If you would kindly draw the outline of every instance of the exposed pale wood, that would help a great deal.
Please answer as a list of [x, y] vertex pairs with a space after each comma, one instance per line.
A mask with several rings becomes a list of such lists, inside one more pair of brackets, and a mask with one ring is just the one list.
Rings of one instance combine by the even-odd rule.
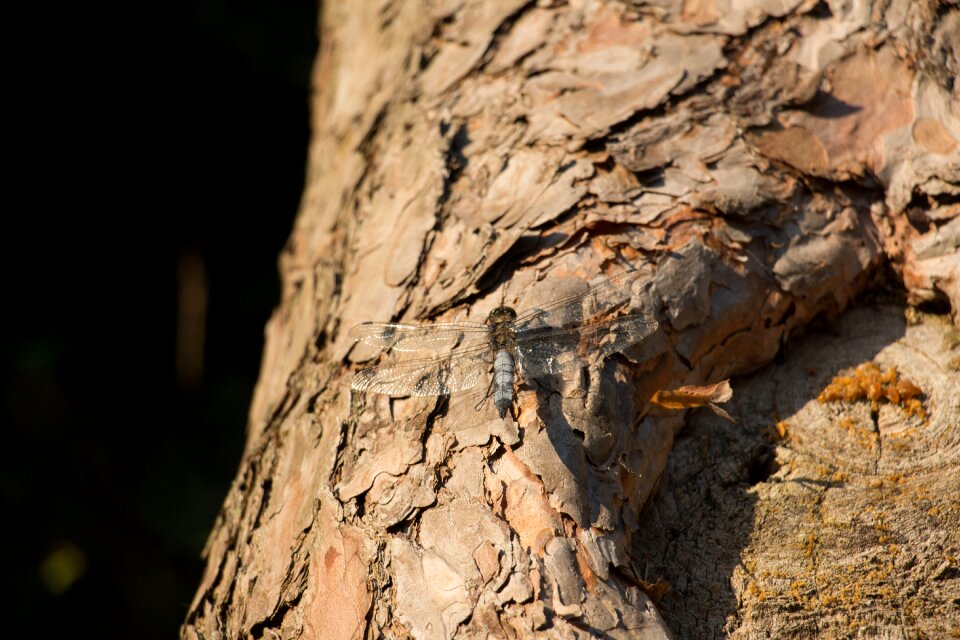
[[[947, 302], [960, 323], [958, 58], [960, 10], [931, 0], [839, 3], [782, 0], [627, 3], [610, 0], [324, 3], [307, 186], [295, 228], [281, 260], [283, 297], [267, 328], [262, 373], [251, 408], [246, 453], [207, 548], [208, 566], [182, 631], [184, 638], [255, 637], [536, 637], [695, 638], [725, 630], [746, 637], [810, 637], [808, 630], [830, 633], [889, 607], [905, 613], [868, 623], [909, 633], [949, 628], [957, 567], [928, 569], [950, 540], [918, 534], [956, 522], [955, 494], [931, 498], [940, 511], [924, 520], [908, 509], [935, 469], [956, 470], [957, 424], [944, 397], [957, 372], [931, 368], [931, 429], [909, 441], [925, 462], [866, 453], [838, 436], [824, 414], [802, 414], [812, 383], [787, 366], [778, 390], [765, 387], [766, 373], [735, 389], [740, 427], [720, 426], [737, 442], [708, 467], [683, 449], [663, 476], [684, 413], [650, 408], [654, 391], [714, 383], [761, 368], [817, 317], [836, 318], [890, 263], [913, 301]], [[592, 414], [573, 418], [577, 398], [521, 387], [515, 420], [484, 420], [454, 402], [351, 394], [354, 365], [375, 355], [354, 348], [346, 330], [364, 320], [480, 319], [502, 300], [521, 309], [555, 299], [628, 265], [651, 264], [653, 274], [632, 310], [657, 315], [662, 329], [643, 344], [590, 370], [579, 382]], [[755, 429], [799, 410], [794, 430], [775, 452], [783, 469], [749, 491], [742, 487], [744, 449], [767, 451]], [[873, 535], [867, 555], [902, 567], [918, 580], [942, 580], [912, 600], [893, 571], [869, 576], [861, 562], [847, 566], [839, 521]], [[884, 548], [873, 521], [857, 511], [856, 487], [889, 514], [898, 550]], [[792, 547], [802, 526], [789, 523], [812, 509], [818, 519], [807, 547]], [[675, 587], [658, 610], [644, 589], [661, 576]], [[896, 335], [876, 331], [871, 356], [899, 346]], [[669, 487], [697, 486], [687, 495], [670, 490], [644, 511], [661, 477]], [[698, 532], [717, 520], [716, 557]], [[830, 589], [849, 577], [869, 598]], [[907, 333], [906, 346], [938, 357]], [[730, 512], [727, 506], [747, 505], [757, 518]], [[672, 533], [651, 529], [657, 521], [678, 523]], [[940, 459], [930, 459], [937, 442], [951, 444]], [[870, 327], [889, 315], [870, 310]], [[700, 545], [684, 552], [671, 538]], [[763, 405], [768, 396], [790, 407]]]
[[[960, 355], [955, 332], [942, 316], [924, 316], [918, 325], [906, 325], [902, 308], [869, 306], [846, 314], [832, 332], [812, 334], [792, 344], [783, 363], [769, 366], [738, 385], [730, 411], [739, 421], [733, 426], [702, 411], [677, 439], [663, 484], [647, 510], [635, 538], [635, 562], [646, 577], [666, 580], [673, 588], [659, 603], [678, 638], [948, 638], [960, 631], [960, 575], [960, 379], [956, 360]], [[928, 421], [885, 403], [874, 417], [867, 402], [821, 404], [816, 397], [832, 377], [866, 362], [892, 367], [924, 389], [930, 414]]]

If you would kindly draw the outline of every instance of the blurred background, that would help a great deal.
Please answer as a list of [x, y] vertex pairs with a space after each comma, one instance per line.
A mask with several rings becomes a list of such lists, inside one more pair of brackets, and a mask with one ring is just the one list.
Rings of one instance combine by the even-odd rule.
[[0, 494], [8, 559], [3, 570], [9, 631], [47, 638], [91, 630], [104, 638], [174, 638], [204, 569], [200, 553], [237, 468], [245, 438], [246, 416], [263, 348], [263, 327], [280, 294], [276, 260], [290, 231], [303, 184], [308, 133], [309, 76], [316, 48], [316, 5], [310, 0], [189, 1], [168, 3], [32, 4], [6, 23], [21, 36], [7, 60], [7, 154], [9, 164], [2, 250], [6, 328], [1, 333], [3, 438], [0, 447]]

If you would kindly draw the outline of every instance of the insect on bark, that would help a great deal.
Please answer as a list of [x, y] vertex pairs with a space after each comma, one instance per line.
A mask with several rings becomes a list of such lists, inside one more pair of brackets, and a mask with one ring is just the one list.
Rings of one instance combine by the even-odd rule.
[[353, 378], [352, 389], [396, 396], [429, 396], [448, 395], [486, 384], [486, 398], [492, 396], [501, 419], [509, 411], [514, 399], [514, 384], [517, 378], [528, 381], [549, 376], [562, 376], [570, 355], [608, 357], [641, 341], [658, 329], [658, 322], [651, 315], [629, 312], [635, 286], [650, 276], [648, 270], [631, 270], [600, 282], [579, 293], [520, 313], [502, 304], [491, 311], [484, 323], [465, 321], [429, 324], [365, 322], [351, 329], [349, 335], [360, 342], [402, 355], [418, 352], [433, 352], [429, 357], [416, 357], [361, 369]]

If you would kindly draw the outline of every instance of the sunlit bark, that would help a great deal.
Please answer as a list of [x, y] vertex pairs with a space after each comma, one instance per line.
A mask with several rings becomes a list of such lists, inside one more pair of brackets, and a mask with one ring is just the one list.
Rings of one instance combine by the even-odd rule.
[[[327, 2], [323, 8], [306, 193], [281, 265], [284, 293], [269, 326], [244, 459], [208, 544], [208, 567], [182, 631], [183, 637], [435, 638], [488, 637], [842, 637], [876, 628], [898, 638], [956, 630], [960, 439], [955, 329], [939, 315], [906, 328], [900, 310], [868, 308], [843, 317], [835, 336], [795, 340], [816, 319], [834, 320], [877, 280], [956, 315], [960, 302], [960, 157], [958, 139], [960, 10], [934, 1], [819, 2], [795, 0], [477, 2]], [[350, 392], [356, 365], [376, 355], [355, 348], [346, 330], [364, 320], [480, 319], [502, 300], [519, 309], [550, 300], [627, 266], [651, 268], [640, 309], [661, 321], [655, 336], [585, 374], [580, 386], [597, 409], [585, 420], [566, 417], [567, 399], [521, 386], [513, 418], [480, 422], [436, 398], [396, 399]], [[873, 358], [899, 369], [925, 390], [926, 419], [895, 404], [820, 405], [815, 397], [835, 373]], [[692, 414], [652, 407], [653, 392], [754, 374], [734, 383], [733, 426], [698, 417], [681, 438], [666, 474], [675, 438]]]

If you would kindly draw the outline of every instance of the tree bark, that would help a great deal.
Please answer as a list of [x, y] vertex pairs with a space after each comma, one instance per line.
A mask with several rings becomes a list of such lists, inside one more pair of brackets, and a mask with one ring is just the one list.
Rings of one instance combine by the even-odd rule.
[[[900, 275], [910, 302], [950, 310], [960, 324], [960, 127], [958, 123], [960, 10], [934, 1], [819, 2], [796, 0], [464, 2], [323, 3], [307, 186], [295, 227], [281, 259], [283, 299], [268, 325], [261, 377], [251, 406], [246, 453], [206, 548], [208, 566], [182, 630], [183, 638], [723, 637], [939, 637], [958, 630], [960, 418], [956, 328], [940, 316], [919, 313], [909, 327], [891, 306], [863, 307], [838, 319], [830, 334], [793, 339], [816, 319], [834, 320], [876, 280]], [[352, 372], [375, 355], [355, 348], [346, 330], [365, 320], [431, 321], [482, 317], [502, 300], [519, 310], [551, 300], [625, 267], [650, 265], [652, 274], [634, 311], [656, 314], [661, 330], [641, 344], [590, 369], [579, 382], [593, 412], [587, 420], [569, 418], [570, 399], [520, 384], [514, 416], [479, 422], [440, 398], [391, 398], [350, 392]], [[819, 403], [816, 397], [833, 376], [868, 361], [895, 366], [925, 392], [922, 415], [897, 404]], [[649, 402], [655, 391], [716, 382], [741, 375], [734, 387], [734, 427], [700, 415], [668, 411]]]

